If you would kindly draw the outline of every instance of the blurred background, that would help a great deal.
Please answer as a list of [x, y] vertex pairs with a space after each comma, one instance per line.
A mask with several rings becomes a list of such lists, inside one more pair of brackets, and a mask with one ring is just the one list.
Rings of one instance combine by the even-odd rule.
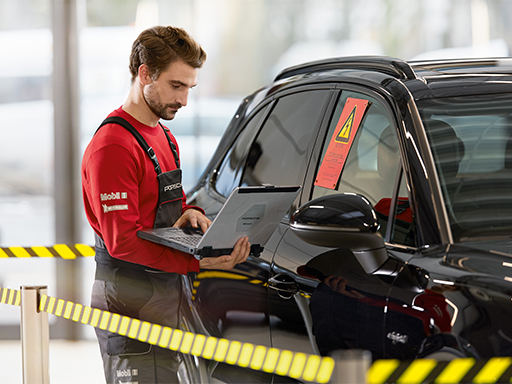
[[[512, 43], [512, 1], [507, 0], [0, 0], [0, 181], [0, 243], [1, 247], [84, 243], [93, 245], [93, 236], [83, 214], [80, 191], [79, 170], [82, 153], [95, 130], [108, 113], [123, 103], [130, 86], [128, 59], [132, 42], [143, 29], [158, 24], [184, 27], [208, 52], [207, 65], [200, 71], [199, 86], [192, 91], [189, 103], [168, 126], [178, 139], [181, 151], [185, 190], [192, 188], [215, 149], [224, 130], [242, 98], [269, 82], [285, 67], [312, 60], [344, 55], [385, 55], [403, 59], [508, 56]], [[88, 305], [94, 270], [93, 258], [74, 261], [33, 259], [2, 259], [0, 269], [0, 287], [18, 289], [22, 285], [48, 285], [48, 294]], [[0, 339], [19, 339], [19, 308], [0, 304]], [[93, 340], [93, 331], [58, 322], [50, 317], [52, 339]]]

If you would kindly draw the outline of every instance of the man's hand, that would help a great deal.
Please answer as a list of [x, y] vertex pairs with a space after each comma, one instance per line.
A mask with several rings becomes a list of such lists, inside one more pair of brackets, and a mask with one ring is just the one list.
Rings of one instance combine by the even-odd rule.
[[250, 244], [247, 237], [243, 237], [238, 240], [231, 254], [218, 257], [209, 257], [201, 259], [199, 263], [201, 269], [216, 269], [227, 270], [231, 269], [236, 265], [240, 263], [245, 262], [250, 252]]
[[199, 211], [195, 209], [187, 209], [183, 214], [175, 223], [172, 227], [184, 227], [190, 224], [194, 228], [200, 227], [204, 234], [207, 230], [211, 223], [211, 221], [203, 214]]

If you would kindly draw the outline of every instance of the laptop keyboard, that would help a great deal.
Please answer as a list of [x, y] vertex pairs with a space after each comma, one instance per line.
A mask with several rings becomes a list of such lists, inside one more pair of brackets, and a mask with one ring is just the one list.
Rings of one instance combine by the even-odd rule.
[[171, 238], [175, 241], [177, 241], [187, 245], [194, 246], [198, 244], [201, 239], [203, 234], [200, 229], [185, 227], [180, 229], [182, 229], [183, 233], [170, 233], [169, 236]]
[[187, 245], [194, 246], [198, 244], [201, 238], [201, 235], [187, 235], [189, 236], [184, 235], [182, 236], [177, 236], [173, 237], [173, 239]]

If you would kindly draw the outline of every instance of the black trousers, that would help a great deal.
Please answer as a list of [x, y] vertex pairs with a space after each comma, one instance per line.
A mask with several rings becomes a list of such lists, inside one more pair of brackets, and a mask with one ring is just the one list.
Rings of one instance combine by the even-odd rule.
[[[96, 308], [165, 326], [177, 328], [181, 293], [181, 278], [179, 274], [162, 273], [151, 271], [143, 271], [126, 268], [109, 268], [108, 273], [98, 273], [98, 268], [92, 292], [91, 307]], [[133, 384], [157, 384], [178, 383], [177, 372], [179, 361], [177, 352], [158, 347], [103, 330], [95, 328], [104, 365], [106, 384], [128, 383]]]

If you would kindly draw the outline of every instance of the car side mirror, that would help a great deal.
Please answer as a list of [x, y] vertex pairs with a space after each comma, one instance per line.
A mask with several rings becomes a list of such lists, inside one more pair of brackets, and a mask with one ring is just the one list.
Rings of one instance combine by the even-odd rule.
[[305, 242], [319, 246], [337, 248], [347, 248], [351, 250], [367, 273], [373, 273], [380, 269], [389, 258], [382, 238], [378, 230], [380, 226], [376, 212], [369, 201], [364, 197], [357, 194], [345, 193], [343, 194], [329, 195], [315, 199], [300, 207], [293, 215], [290, 220], [290, 225], [292, 232]]

